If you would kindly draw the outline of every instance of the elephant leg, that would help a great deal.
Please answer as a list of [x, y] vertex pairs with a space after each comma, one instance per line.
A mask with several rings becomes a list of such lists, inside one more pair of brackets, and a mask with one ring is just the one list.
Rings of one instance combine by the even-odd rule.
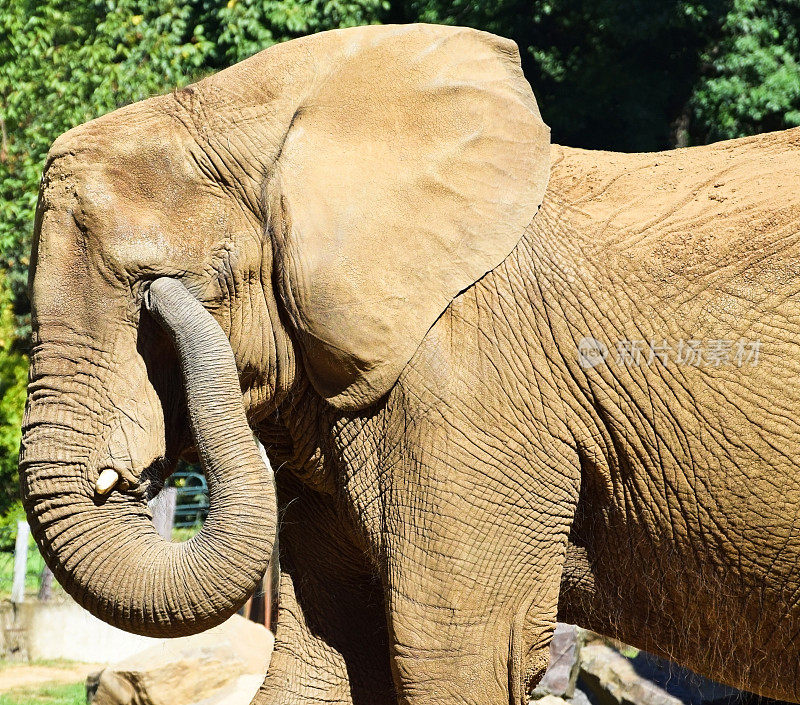
[[353, 541], [351, 530], [340, 517], [330, 497], [307, 488], [287, 474], [280, 477], [278, 485], [279, 502], [284, 508], [280, 530], [281, 578], [275, 648], [266, 678], [252, 705], [299, 705], [327, 703], [339, 705], [390, 705], [396, 702], [390, 668], [385, 613], [378, 579]]
[[[469, 435], [457, 436], [452, 424], [439, 424], [437, 429], [420, 428], [421, 437], [431, 439], [436, 431], [449, 435], [434, 453], [406, 449], [408, 460], [391, 459], [393, 484], [385, 494], [391, 504], [386, 513], [387, 609], [394, 675], [401, 704], [465, 703], [522, 705], [528, 688], [540, 679], [547, 667], [549, 643], [554, 629], [568, 536], [578, 497], [581, 468], [565, 446], [542, 439], [538, 448], [521, 446], [516, 457], [494, 450], [489, 437], [473, 427]], [[479, 444], [484, 442], [489, 451], [481, 453]]]
[[[397, 577], [389, 595], [389, 627], [394, 671], [400, 703], [470, 703], [485, 705], [503, 703], [518, 705], [527, 702], [526, 693], [542, 676], [548, 665], [549, 644], [555, 624], [564, 544], [553, 535], [551, 546], [546, 546], [543, 537], [538, 566], [530, 566], [523, 555], [498, 544], [496, 555], [486, 556], [483, 564], [461, 561], [457, 555], [446, 555], [439, 541], [422, 540], [416, 545], [407, 545], [403, 554], [406, 558], [393, 562], [391, 572]], [[486, 585], [486, 568], [501, 585]]]
[[276, 629], [275, 646], [266, 678], [251, 705], [304, 705], [308, 703], [325, 703], [348, 705], [353, 704], [346, 665], [342, 656], [323, 639], [313, 634], [297, 601], [293, 576], [286, 570], [281, 576], [279, 599], [279, 614]]

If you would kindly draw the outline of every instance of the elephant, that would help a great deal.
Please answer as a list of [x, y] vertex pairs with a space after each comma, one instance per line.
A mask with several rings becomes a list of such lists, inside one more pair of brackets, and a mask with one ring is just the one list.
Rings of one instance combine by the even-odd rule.
[[[31, 259], [32, 352], [20, 461], [21, 488], [33, 535], [60, 583], [87, 610], [119, 628], [151, 636], [178, 636], [208, 629], [235, 612], [256, 586], [278, 539], [281, 568], [275, 652], [254, 704], [522, 703], [547, 666], [548, 646], [556, 619], [575, 623], [683, 663], [704, 675], [772, 697], [800, 702], [800, 129], [657, 153], [622, 154], [554, 145], [511, 41], [474, 29], [420, 24], [348, 28], [288, 41], [182, 89], [127, 106], [65, 132], [50, 148], [41, 182]], [[210, 513], [201, 531], [186, 543], [168, 543], [155, 534], [147, 507], [181, 459], [202, 464], [210, 487]], [[254, 438], [262, 442], [275, 473], [264, 463]]]

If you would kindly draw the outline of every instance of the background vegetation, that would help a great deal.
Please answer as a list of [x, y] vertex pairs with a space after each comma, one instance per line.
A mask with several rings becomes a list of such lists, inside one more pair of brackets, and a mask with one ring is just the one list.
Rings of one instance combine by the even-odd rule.
[[29, 311], [25, 288], [32, 222], [41, 167], [50, 142], [66, 129], [127, 103], [177, 87], [248, 56], [276, 42], [325, 29], [368, 23], [419, 21], [469, 25], [513, 38], [521, 46], [524, 68], [555, 141], [576, 146], [634, 151], [664, 149], [800, 125], [800, 0], [404, 0], [53, 0], [4, 0], [0, 18], [0, 513], [16, 498], [16, 459], [25, 382]]
[[54, 683], [14, 688], [9, 692], [0, 694], [0, 705], [86, 705], [86, 685], [82, 682], [73, 684], [66, 684]]

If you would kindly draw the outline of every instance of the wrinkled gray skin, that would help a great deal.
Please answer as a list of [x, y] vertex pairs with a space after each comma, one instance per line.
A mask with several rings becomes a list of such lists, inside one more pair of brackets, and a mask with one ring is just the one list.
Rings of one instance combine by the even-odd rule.
[[[768, 176], [796, 152], [797, 132], [672, 157], [637, 155], [606, 155], [556, 148], [543, 205], [504, 261], [451, 299], [386, 394], [360, 409], [337, 408], [314, 386], [274, 268], [283, 253], [272, 240], [257, 180], [251, 181], [253, 135], [230, 128], [226, 151], [208, 152], [209, 136], [179, 127], [188, 93], [129, 108], [67, 133], [52, 148], [42, 183], [32, 277], [34, 345], [21, 463], [23, 491], [36, 538], [60, 581], [87, 609], [123, 628], [151, 635], [192, 633], [223, 620], [245, 599], [268, 560], [276, 531], [271, 480], [250, 437], [248, 421], [276, 467], [282, 573], [275, 653], [256, 703], [520, 703], [545, 666], [551, 629], [557, 616], [671, 657], [709, 676], [775, 697], [797, 701], [800, 629], [798, 416], [800, 407], [798, 277], [786, 263], [799, 261], [796, 222], [772, 202], [748, 204], [750, 229], [726, 228], [712, 246], [692, 202], [720, 205], [680, 179], [731, 153]], [[578, 366], [577, 342], [590, 334], [599, 339], [759, 339], [762, 359], [757, 367]], [[149, 525], [146, 504], [180, 457], [201, 458], [210, 480], [213, 510], [200, 536], [183, 546], [160, 542]], [[117, 469], [122, 480], [106, 499], [95, 495], [94, 482], [104, 466]], [[697, 218], [697, 227], [666, 227], [675, 213]], [[782, 203], [799, 203], [790, 188]]]

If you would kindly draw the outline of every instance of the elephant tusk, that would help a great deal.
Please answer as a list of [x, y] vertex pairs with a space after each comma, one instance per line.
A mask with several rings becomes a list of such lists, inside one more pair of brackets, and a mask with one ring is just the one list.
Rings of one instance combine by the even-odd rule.
[[113, 469], [105, 468], [100, 474], [95, 485], [95, 490], [97, 494], [104, 495], [112, 490], [119, 480], [119, 474]]

